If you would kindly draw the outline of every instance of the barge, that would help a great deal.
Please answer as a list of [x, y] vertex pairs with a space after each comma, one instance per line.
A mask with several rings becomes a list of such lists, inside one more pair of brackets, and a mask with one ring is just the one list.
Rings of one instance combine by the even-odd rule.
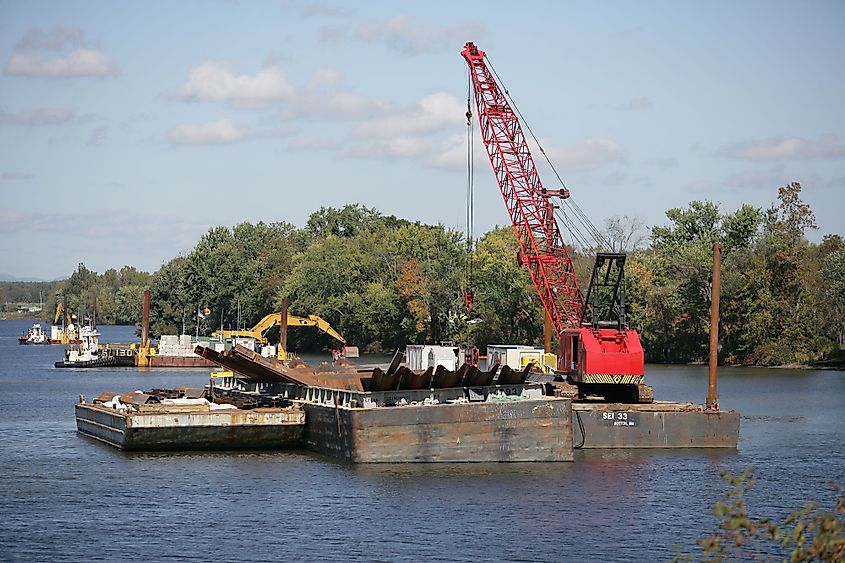
[[[313, 368], [301, 363], [286, 364], [242, 347], [220, 352], [198, 346], [196, 352], [232, 371], [220, 372], [205, 389], [194, 391], [193, 398], [229, 405], [226, 412], [210, 407], [200, 412], [191, 408], [151, 404], [150, 396], [162, 397], [161, 391], [124, 396], [125, 411], [116, 411], [113, 396], [102, 396], [98, 404], [77, 404], [76, 417], [78, 430], [122, 449], [175, 449], [256, 448], [301, 449], [353, 463], [442, 462], [508, 462], [573, 461], [576, 448], [736, 448], [739, 430], [739, 413], [707, 410], [690, 403], [657, 402], [636, 404], [611, 403], [554, 396], [558, 389], [526, 368], [520, 372], [498, 365], [485, 372], [465, 363], [456, 372], [441, 366], [412, 371], [395, 360], [388, 368], [359, 369], [345, 361]], [[280, 430], [280, 418], [268, 417], [266, 409], [290, 408], [297, 413], [299, 430]], [[272, 435], [280, 438], [278, 445], [267, 442]]]
[[664, 401], [655, 401], [650, 404], [631, 404], [587, 402], [577, 401], [572, 406], [574, 447], [587, 449], [690, 448], [736, 448], [739, 440], [740, 417], [737, 411], [713, 411], [692, 403], [679, 403]]
[[303, 410], [287, 407], [260, 407], [248, 410], [240, 409], [233, 405], [215, 403], [202, 398], [157, 399], [154, 393], [133, 393], [127, 395], [105, 394], [91, 403], [80, 402], [75, 408], [77, 427], [79, 433], [125, 451], [200, 450], [278, 450], [298, 448], [302, 440], [305, 416]]
[[[356, 463], [439, 462], [500, 462], [573, 461], [571, 400], [543, 397], [529, 389], [519, 389], [519, 395], [508, 395], [496, 387], [441, 394], [442, 403], [433, 395], [422, 401], [390, 398], [385, 393], [369, 394], [285, 384], [274, 393], [253, 393], [215, 386], [205, 392], [214, 395], [218, 404], [199, 399], [190, 404], [147, 402], [155, 394], [141, 393], [118, 397], [114, 394], [105, 394], [91, 403], [80, 402], [75, 409], [78, 432], [126, 451], [243, 449], [301, 449]], [[260, 396], [292, 407], [256, 407]]]

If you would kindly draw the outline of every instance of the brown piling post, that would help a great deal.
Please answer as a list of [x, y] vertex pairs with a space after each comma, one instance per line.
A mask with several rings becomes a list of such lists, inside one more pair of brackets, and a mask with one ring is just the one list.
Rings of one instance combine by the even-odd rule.
[[282, 301], [281, 310], [280, 331], [280, 335], [278, 357], [282, 360], [286, 360], [287, 348], [287, 331], [288, 319], [289, 299], [285, 297]]
[[706, 409], [710, 410], [719, 411], [717, 388], [718, 350], [719, 326], [720, 271], [721, 253], [721, 243], [714, 243], [713, 248], [713, 261], [711, 295], [710, 345], [709, 354], [708, 387], [708, 391]]

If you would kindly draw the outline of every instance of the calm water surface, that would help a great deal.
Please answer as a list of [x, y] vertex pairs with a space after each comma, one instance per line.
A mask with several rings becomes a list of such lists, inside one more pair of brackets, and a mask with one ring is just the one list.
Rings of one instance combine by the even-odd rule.
[[[742, 412], [739, 450], [577, 451], [575, 463], [352, 466], [306, 453], [125, 454], [76, 434], [73, 407], [80, 393], [89, 398], [107, 390], [121, 391], [206, 383], [208, 370], [62, 370], [51, 367], [62, 355], [62, 346], [19, 346], [16, 337], [32, 323], [0, 320], [0, 560], [410, 560], [431, 559], [462, 561], [658, 560], [671, 558], [674, 544], [688, 548], [716, 523], [708, 509], [725, 489], [717, 474], [724, 469], [736, 472], [753, 465], [759, 481], [748, 502], [757, 515], [780, 515], [812, 498], [829, 505], [833, 497], [826, 484], [831, 478], [845, 483], [845, 372], [753, 369], [722, 369], [719, 385], [722, 407]], [[647, 375], [658, 399], [703, 402], [706, 392], [706, 367], [648, 366]], [[104, 341], [133, 341], [132, 327], [101, 327]]]

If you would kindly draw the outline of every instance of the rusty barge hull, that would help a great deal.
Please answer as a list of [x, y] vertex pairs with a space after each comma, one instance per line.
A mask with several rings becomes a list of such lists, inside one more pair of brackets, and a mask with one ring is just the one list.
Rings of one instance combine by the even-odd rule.
[[149, 357], [149, 367], [170, 368], [219, 368], [219, 364], [197, 355], [191, 356], [166, 356], [157, 355]]
[[79, 433], [126, 451], [245, 450], [273, 450], [296, 449], [300, 447], [305, 423], [305, 412], [285, 409], [257, 409], [249, 411], [233, 411], [187, 412], [183, 410], [142, 413], [123, 413], [100, 406], [87, 404], [77, 404], [76, 409], [77, 429]]
[[306, 420], [303, 446], [311, 451], [354, 463], [518, 462], [567, 462], [573, 460], [571, 416], [571, 402], [566, 399], [516, 401], [507, 403], [474, 403], [370, 408], [366, 409], [338, 407], [316, 404], [305, 404]]
[[572, 407], [573, 429], [573, 443], [575, 448], [594, 449], [621, 449], [736, 448], [739, 440], [740, 416], [736, 411], [706, 411], [699, 406], [689, 403], [656, 402], [651, 404], [581, 403], [575, 402]]

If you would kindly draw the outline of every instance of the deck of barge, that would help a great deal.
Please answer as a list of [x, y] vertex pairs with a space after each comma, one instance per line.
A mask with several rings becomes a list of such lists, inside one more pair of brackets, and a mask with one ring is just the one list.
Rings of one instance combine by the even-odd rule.
[[664, 401], [656, 401], [650, 404], [632, 404], [585, 402], [574, 402], [572, 406], [574, 444], [576, 448], [594, 449], [661, 448], [737, 448], [740, 423], [739, 413], [732, 411], [708, 411], [693, 403], [679, 403]]
[[305, 423], [305, 413], [299, 409], [262, 408], [245, 411], [238, 409], [212, 411], [194, 406], [186, 407], [163, 406], [132, 412], [124, 412], [96, 404], [76, 404], [76, 420], [79, 433], [127, 451], [188, 450], [285, 449], [295, 449], [300, 446]]

